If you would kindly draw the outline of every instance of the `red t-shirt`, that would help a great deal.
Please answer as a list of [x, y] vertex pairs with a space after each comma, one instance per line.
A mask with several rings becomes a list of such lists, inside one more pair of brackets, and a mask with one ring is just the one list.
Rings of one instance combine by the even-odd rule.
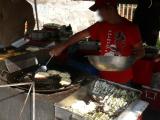
[[[122, 22], [119, 24], [110, 24], [106, 22], [98, 22], [88, 28], [89, 34], [90, 32], [91, 39], [100, 41], [100, 55], [109, 56], [129, 56], [132, 54], [133, 46], [141, 41], [141, 36], [138, 27], [134, 24], [131, 23], [131, 22], [124, 18]], [[118, 72], [102, 71], [100, 74], [102, 78], [116, 82], [121, 83], [125, 83], [132, 79], [133, 77], [132, 68], [130, 68], [127, 70]]]

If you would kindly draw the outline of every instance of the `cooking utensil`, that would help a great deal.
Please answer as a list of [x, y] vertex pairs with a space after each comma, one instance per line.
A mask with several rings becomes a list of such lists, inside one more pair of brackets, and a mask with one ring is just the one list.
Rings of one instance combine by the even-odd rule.
[[101, 71], [122, 71], [127, 69], [131, 67], [134, 63], [136, 59], [134, 58], [136, 57], [130, 56], [130, 57], [114, 56], [88, 56], [88, 59], [91, 64], [96, 68]]
[[160, 50], [158, 48], [150, 46], [146, 46], [145, 49], [145, 56], [143, 57], [147, 58], [151, 58], [151, 59], [158, 55]]
[[16, 47], [14, 48], [19, 48], [23, 46], [29, 42], [30, 42], [30, 40], [26, 38], [21, 38], [11, 44], [11, 46]]
[[27, 58], [24, 60], [18, 61], [17, 59], [15, 60], [6, 59], [5, 62], [5, 66], [6, 64], [7, 70], [10, 72], [8, 73], [13, 73], [20, 70], [31, 67], [31, 66], [39, 64], [38, 63], [38, 62], [37, 58], [33, 57], [35, 58]]
[[36, 41], [47, 40], [50, 36], [49, 32], [41, 30], [37, 30], [33, 31], [30, 35], [31, 39]]
[[48, 70], [47, 66], [50, 62], [52, 60], [53, 56], [51, 56], [48, 61], [47, 61], [45, 65], [43, 65], [39, 68], [38, 69], [36, 72], [46, 72]]

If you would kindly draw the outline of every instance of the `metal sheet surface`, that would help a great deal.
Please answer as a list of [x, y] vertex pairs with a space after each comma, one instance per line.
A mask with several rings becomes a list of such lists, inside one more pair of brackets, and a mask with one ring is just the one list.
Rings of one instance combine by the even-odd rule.
[[[19, 113], [20, 111], [26, 96], [26, 94], [22, 92], [18, 91], [13, 88], [0, 88], [0, 110], [1, 108], [0, 115], [0, 120], [18, 120]], [[36, 120], [54, 120], [54, 108], [53, 104], [43, 101], [36, 99]], [[25, 109], [24, 110], [24, 114], [23, 112], [22, 119], [20, 120], [32, 120], [32, 107], [31, 103], [32, 99], [30, 97]]]
[[[76, 120], [85, 120], [85, 118], [69, 111], [68, 108], [78, 101], [82, 100], [83, 101], [87, 101], [88, 97], [87, 98], [88, 94], [87, 95], [88, 91], [88, 86], [84, 86], [86, 87], [82, 87], [79, 91], [76, 92], [72, 95], [68, 97], [60, 102], [55, 104], [55, 117], [62, 120], [70, 120], [70, 118], [72, 118], [71, 120], [74, 118]], [[143, 112], [147, 107], [148, 105], [148, 103], [144, 101], [140, 100], [137, 100], [133, 102], [127, 107], [127, 109], [121, 113], [119, 117], [115, 118], [115, 120], [128, 120], [125, 118], [130, 118], [128, 117], [134, 118], [131, 120], [137, 120], [137, 119]], [[129, 89], [128, 86], [127, 88]]]

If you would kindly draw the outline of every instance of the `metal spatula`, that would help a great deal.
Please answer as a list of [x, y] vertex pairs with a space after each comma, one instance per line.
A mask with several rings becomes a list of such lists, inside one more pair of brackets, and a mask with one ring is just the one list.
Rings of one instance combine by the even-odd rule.
[[51, 56], [48, 61], [47, 61], [45, 65], [40, 66], [36, 72], [46, 72], [48, 70], [47, 66], [50, 62], [52, 60], [53, 56]]

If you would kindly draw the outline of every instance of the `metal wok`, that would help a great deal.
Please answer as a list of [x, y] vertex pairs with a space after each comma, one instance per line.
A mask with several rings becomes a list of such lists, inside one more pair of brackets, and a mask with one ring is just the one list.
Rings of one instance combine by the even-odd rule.
[[130, 57], [114, 56], [87, 56], [89, 61], [94, 67], [100, 71], [123, 71], [129, 68], [133, 65], [136, 60], [135, 57], [131, 56]]

